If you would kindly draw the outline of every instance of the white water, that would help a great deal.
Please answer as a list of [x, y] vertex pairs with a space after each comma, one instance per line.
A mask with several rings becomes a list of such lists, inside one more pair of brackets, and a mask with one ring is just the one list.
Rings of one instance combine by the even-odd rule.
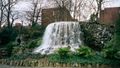
[[75, 49], [80, 48], [78, 47], [82, 44], [81, 37], [81, 33], [80, 29], [81, 30], [79, 22], [54, 22], [56, 23], [52, 23], [48, 25], [45, 31], [45, 33], [43, 37], [43, 40], [42, 45], [41, 45], [37, 48], [34, 50], [34, 53], [49, 54], [54, 53], [58, 48], [65, 47], [70, 47], [71, 51], [75, 51]]

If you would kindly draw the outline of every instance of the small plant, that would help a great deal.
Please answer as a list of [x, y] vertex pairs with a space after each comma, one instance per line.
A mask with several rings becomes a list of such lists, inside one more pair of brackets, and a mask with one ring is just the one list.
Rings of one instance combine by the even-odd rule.
[[71, 50], [67, 47], [63, 48], [59, 48], [58, 51], [57, 51], [61, 58], [68, 57], [70, 51]]
[[13, 47], [12, 54], [13, 55], [23, 54], [25, 50], [25, 47], [23, 46], [15, 46], [17, 47]]
[[103, 57], [111, 59], [120, 59], [117, 57], [120, 57], [120, 54], [118, 50], [115, 48], [118, 48], [113, 46], [116, 45], [115, 41], [116, 41], [114, 37], [113, 39], [108, 42], [105, 46], [101, 53]]
[[115, 58], [120, 60], [120, 51], [119, 51], [115, 54], [114, 58], [115, 56]]
[[79, 56], [86, 57], [93, 56], [93, 52], [92, 49], [86, 46], [82, 46], [78, 49], [77, 50], [77, 55]]
[[13, 60], [19, 60], [32, 59], [40, 59], [46, 57], [44, 55], [38, 54], [33, 54], [28, 52], [26, 53], [25, 53], [13, 55], [8, 59]]
[[29, 44], [25, 47], [30, 49], [33, 48], [34, 48], [39, 45], [37, 45], [37, 40], [33, 40], [31, 41], [29, 42], [31, 43], [27, 43]]
[[101, 53], [102, 53], [102, 56], [106, 58], [114, 58], [114, 54], [116, 53], [116, 50], [113, 49], [114, 41], [114, 39], [113, 39], [109, 41], [105, 46]]
[[27, 45], [26, 48], [32, 49], [39, 46], [40, 45], [42, 41], [40, 37], [39, 39], [31, 40], [30, 41]]

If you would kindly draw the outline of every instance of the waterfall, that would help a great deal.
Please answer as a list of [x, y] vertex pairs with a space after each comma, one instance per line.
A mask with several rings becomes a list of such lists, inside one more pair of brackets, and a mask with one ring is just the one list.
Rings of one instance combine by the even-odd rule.
[[79, 22], [66, 22], [62, 21], [64, 22], [57, 22], [49, 24], [46, 29], [43, 37], [43, 41], [41, 45], [37, 48], [34, 50], [34, 53], [49, 54], [53, 53], [59, 48], [66, 47], [70, 47], [71, 52], [72, 51], [76, 51], [74, 50], [80, 47], [79, 46], [82, 44], [81, 37], [82, 32], [80, 31], [81, 29]]

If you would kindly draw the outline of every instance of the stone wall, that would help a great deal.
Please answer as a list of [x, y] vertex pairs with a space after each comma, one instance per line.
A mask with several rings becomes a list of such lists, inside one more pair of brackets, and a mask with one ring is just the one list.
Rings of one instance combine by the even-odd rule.
[[16, 66], [29, 67], [65, 67], [63, 68], [68, 67], [73, 67], [86, 68], [119, 68], [119, 66], [106, 64], [96, 64], [98, 63], [94, 64], [86, 64], [72, 63], [57, 63], [49, 62], [45, 59], [35, 60], [18, 60], [20, 61], [12, 60], [11, 61], [9, 60], [1, 59], [0, 62], [0, 64], [4, 64], [12, 66]]

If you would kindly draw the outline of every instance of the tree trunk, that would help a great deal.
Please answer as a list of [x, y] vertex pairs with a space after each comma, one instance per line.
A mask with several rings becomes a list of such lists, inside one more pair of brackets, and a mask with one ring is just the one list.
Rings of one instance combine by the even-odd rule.
[[97, 4], [98, 6], [96, 15], [97, 17], [97, 22], [99, 22], [99, 18], [101, 13], [102, 4], [103, 0], [97, 0]]
[[10, 15], [11, 11], [10, 2], [11, 4], [10, 0], [8, 0], [8, 6], [7, 17], [8, 28], [10, 28]]

